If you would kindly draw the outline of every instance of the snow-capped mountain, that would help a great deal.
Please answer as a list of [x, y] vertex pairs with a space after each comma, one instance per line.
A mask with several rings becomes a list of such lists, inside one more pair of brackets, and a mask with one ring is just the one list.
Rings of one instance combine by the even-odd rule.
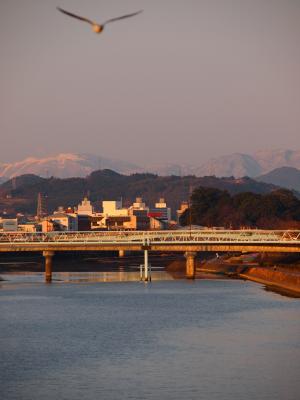
[[44, 158], [28, 158], [22, 161], [6, 164], [0, 164], [0, 178], [7, 179], [20, 175], [27, 174], [34, 174], [43, 177], [49, 177], [53, 176], [62, 178], [77, 177], [84, 177], [88, 175], [93, 171], [99, 169], [110, 169], [123, 174], [129, 174], [135, 172], [142, 172], [142, 169], [137, 165], [124, 161], [110, 159], [88, 154], [77, 154], [68, 153]]
[[225, 177], [232, 176], [239, 178], [244, 176], [255, 177], [265, 174], [277, 168], [286, 167], [291, 167], [300, 169], [300, 151], [284, 150], [270, 150], [268, 151], [260, 151], [252, 155], [239, 153], [236, 153], [215, 158], [199, 166], [195, 166], [187, 164], [177, 164], [165, 163], [140, 166], [130, 162], [120, 160], [116, 160], [89, 154], [77, 154], [69, 153], [43, 158], [28, 158], [22, 161], [12, 163], [0, 164], [0, 182], [24, 174], [34, 174], [43, 177], [49, 177], [53, 176], [62, 178], [77, 177], [84, 177], [88, 175], [93, 171], [101, 169], [111, 169], [122, 174], [127, 175], [134, 173], [138, 173], [151, 172], [162, 176], [171, 175], [183, 176], [188, 175]]
[[80, 177], [85, 177], [95, 170], [104, 169], [110, 169], [122, 174], [127, 175], [134, 173], [144, 173], [149, 172], [164, 176], [171, 175], [176, 175], [180, 176], [194, 174], [195, 167], [187, 164], [181, 165], [164, 163], [146, 166], [142, 167], [126, 161], [111, 159], [99, 156], [88, 154], [82, 154], [64, 153], [53, 156], [42, 158], [35, 158], [31, 157], [24, 160], [12, 163], [0, 164], [0, 183], [15, 176], [27, 174], [34, 174], [43, 177], [50, 177], [52, 176], [61, 178]]

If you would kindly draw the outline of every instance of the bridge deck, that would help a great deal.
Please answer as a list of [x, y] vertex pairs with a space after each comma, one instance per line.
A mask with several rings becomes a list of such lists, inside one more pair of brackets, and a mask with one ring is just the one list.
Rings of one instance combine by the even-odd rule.
[[300, 252], [300, 231], [286, 230], [185, 230], [178, 230], [176, 231], [125, 231], [87, 232], [54, 232], [42, 233], [4, 232], [0, 233], [0, 252], [17, 251], [42, 251], [46, 250], [61, 251], [118, 250], [120, 249], [127, 250], [143, 250], [145, 246], [154, 251], [262, 251]]

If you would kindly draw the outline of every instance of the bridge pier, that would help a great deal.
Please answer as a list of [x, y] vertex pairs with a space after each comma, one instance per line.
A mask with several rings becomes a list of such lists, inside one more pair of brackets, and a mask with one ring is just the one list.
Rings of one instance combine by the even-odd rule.
[[52, 251], [43, 251], [43, 255], [45, 258], [45, 282], [47, 283], [51, 283], [52, 279], [52, 259], [55, 253]]
[[264, 262], [266, 258], [266, 254], [265, 252], [261, 252], [259, 255], [259, 266], [263, 266]]
[[125, 255], [125, 250], [119, 250], [119, 257], [124, 257]]
[[149, 262], [148, 249], [145, 249], [144, 252], [144, 281], [148, 281], [149, 279]]
[[195, 279], [195, 258], [198, 252], [188, 251], [185, 253], [186, 263], [186, 278], [189, 279]]

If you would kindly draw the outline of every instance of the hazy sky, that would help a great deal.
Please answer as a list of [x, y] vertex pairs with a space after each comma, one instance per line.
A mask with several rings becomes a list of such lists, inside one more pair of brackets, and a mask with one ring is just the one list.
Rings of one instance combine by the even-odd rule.
[[[285, 148], [300, 149], [300, 0], [35, 0], [0, 0], [0, 162], [17, 160], [31, 155], [40, 156], [62, 152], [85, 152], [142, 163], [167, 162], [184, 162], [198, 164], [212, 157], [233, 152], [253, 152], [258, 149]], [[104, 33], [100, 35], [94, 34], [88, 25], [63, 15], [56, 10], [56, 5], [100, 21], [144, 8], [144, 13], [134, 18], [108, 25]]]

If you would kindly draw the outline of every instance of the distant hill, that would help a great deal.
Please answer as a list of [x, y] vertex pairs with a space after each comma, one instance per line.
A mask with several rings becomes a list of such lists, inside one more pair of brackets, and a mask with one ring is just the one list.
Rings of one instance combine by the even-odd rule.
[[262, 170], [261, 174], [267, 173], [277, 168], [286, 167], [291, 167], [295, 168], [300, 169], [300, 150], [295, 151], [291, 150], [266, 150], [262, 151], [259, 151], [252, 155], [254, 159], [258, 162]]
[[52, 211], [59, 206], [76, 206], [87, 193], [99, 210], [102, 200], [117, 200], [122, 198], [124, 205], [129, 206], [137, 196], [142, 196], [149, 205], [153, 205], [160, 197], [164, 197], [174, 212], [181, 202], [188, 199], [190, 191], [200, 186], [216, 188], [227, 190], [232, 194], [243, 192], [266, 193], [274, 190], [275, 186], [248, 178], [236, 179], [232, 177], [227, 178], [183, 176], [171, 176], [163, 177], [152, 174], [134, 174], [127, 176], [107, 169], [93, 172], [87, 178], [69, 178], [65, 179], [53, 178], [42, 178], [32, 175], [25, 175], [6, 182], [0, 186], [0, 211], [35, 213], [37, 203], [37, 198], [39, 191], [47, 196], [48, 210]]
[[266, 174], [260, 176], [255, 179], [258, 181], [276, 185], [281, 187], [295, 190], [300, 192], [300, 170], [295, 168], [289, 167], [280, 167], [282, 168], [277, 168]]
[[251, 156], [246, 154], [234, 153], [236, 154], [227, 155], [212, 159], [195, 170], [197, 176], [209, 176], [214, 175], [218, 177], [234, 176], [237, 177], [249, 176], [251, 177], [259, 175], [262, 171], [262, 169], [258, 162]]
[[218, 177], [227, 176], [232, 176], [239, 177], [246, 176], [253, 177], [265, 174], [276, 168], [287, 167], [300, 168], [300, 151], [284, 150], [270, 150], [266, 151], [259, 151], [252, 155], [237, 153], [215, 158], [205, 163], [195, 170], [196, 176], [214, 175]]
[[19, 176], [18, 176], [11, 179], [2, 183], [0, 187], [2, 190], [6, 190], [10, 191], [13, 189], [17, 189], [17, 188], [26, 186], [29, 187], [32, 185], [35, 185], [40, 183], [44, 181], [44, 178], [41, 177], [33, 174], [27, 174]]

